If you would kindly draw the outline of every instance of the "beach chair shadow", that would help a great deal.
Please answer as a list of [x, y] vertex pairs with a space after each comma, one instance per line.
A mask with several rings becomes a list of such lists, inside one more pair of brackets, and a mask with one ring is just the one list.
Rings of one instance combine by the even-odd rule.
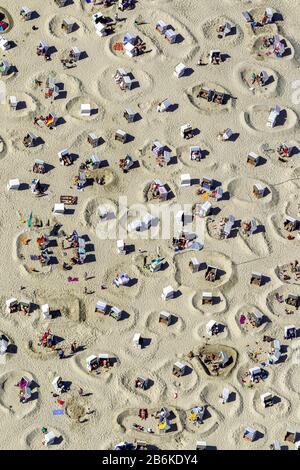
[[40, 14], [36, 11], [34, 10], [31, 15], [30, 21], [35, 20], [39, 18], [40, 18]]
[[65, 119], [63, 117], [59, 117], [56, 122], [56, 125], [57, 127], [62, 125], [66, 123]]
[[152, 340], [151, 338], [143, 338], [142, 343], [142, 349], [144, 349], [150, 345]]
[[54, 310], [51, 310], [51, 318], [53, 319], [58, 318], [62, 316], [61, 311], [58, 309]]
[[27, 105], [25, 101], [20, 101], [17, 103], [17, 107], [16, 110], [23, 110], [27, 108]]
[[21, 183], [19, 187], [19, 191], [29, 190], [27, 189], [29, 189], [29, 184], [25, 183]]
[[278, 117], [276, 122], [276, 126], [283, 126], [285, 124], [287, 117], [287, 111], [285, 110], [281, 110], [281, 111]]
[[[220, 304], [221, 300], [222, 299], [218, 296], [213, 296], [212, 302], [213, 300], [213, 305], [217, 305]], [[219, 331], [222, 332], [223, 332], [225, 328], [224, 325], [219, 325]]]
[[215, 207], [211, 209], [211, 213], [214, 217], [215, 216], [220, 213], [221, 209], [219, 207]]
[[125, 286], [127, 287], [131, 287], [137, 284], [138, 283], [138, 279], [136, 278], [131, 278], [127, 285]]
[[[7, 353], [10, 354], [17, 354], [18, 349], [17, 345], [13, 344], [9, 344], [7, 348]], [[9, 340], [4, 336], [6, 335], [3, 335], [4, 339], [5, 339]]]
[[50, 57], [56, 53], [58, 52], [58, 51], [55, 46], [50, 46], [48, 50], [49, 55]]
[[95, 254], [90, 254], [92, 253], [88, 254], [87, 255], [85, 259], [85, 264], [93, 263], [96, 262], [96, 258]]
[[134, 141], [135, 139], [135, 137], [133, 135], [129, 134], [127, 134], [126, 141], [126, 143], [129, 143]]

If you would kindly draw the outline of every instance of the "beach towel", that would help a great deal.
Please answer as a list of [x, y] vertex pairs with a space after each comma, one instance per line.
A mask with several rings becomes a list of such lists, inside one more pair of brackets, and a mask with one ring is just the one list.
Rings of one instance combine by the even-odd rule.
[[52, 411], [53, 415], [62, 415], [64, 414], [64, 410], [60, 409], [56, 409]]
[[68, 283], [73, 282], [79, 282], [79, 278], [78, 277], [72, 278], [73, 277], [68, 277], [67, 280], [67, 282], [70, 282]]
[[37, 255], [30, 255], [30, 260], [33, 260], [34, 261], [39, 259], [39, 256]]

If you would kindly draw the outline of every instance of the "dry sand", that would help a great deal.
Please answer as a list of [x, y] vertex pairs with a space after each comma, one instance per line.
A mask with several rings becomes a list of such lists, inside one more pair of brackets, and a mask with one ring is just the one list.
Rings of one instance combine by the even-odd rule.
[[[300, 292], [293, 274], [286, 284], [279, 273], [299, 255], [299, 235], [289, 241], [282, 224], [285, 216], [299, 217], [299, 155], [295, 154], [287, 163], [279, 162], [274, 149], [285, 139], [300, 147], [299, 104], [292, 101], [294, 81], [298, 78], [300, 33], [299, 26], [300, 5], [298, 1], [265, 0], [139, 0], [134, 10], [118, 14], [127, 20], [118, 23], [114, 35], [99, 39], [94, 32], [91, 7], [78, 0], [63, 8], [58, 8], [53, 1], [27, 1], [27, 5], [38, 10], [39, 18], [26, 22], [21, 21], [19, 12], [24, 0], [1, 0], [1, 6], [8, 10], [15, 24], [5, 35], [17, 46], [0, 55], [16, 66], [16, 71], [4, 79], [8, 96], [14, 95], [27, 105], [13, 113], [6, 102], [1, 105], [0, 184], [1, 307], [0, 330], [9, 339], [12, 346], [0, 364], [0, 395], [1, 449], [42, 449], [42, 426], [54, 432], [58, 438], [55, 449], [111, 449], [118, 442], [139, 439], [163, 449], [195, 449], [197, 439], [221, 449], [266, 449], [277, 438], [282, 444], [287, 427], [300, 431], [299, 397], [300, 389], [300, 339], [287, 344], [283, 339], [283, 326], [292, 323], [300, 328], [299, 311], [287, 315], [274, 296]], [[101, 240], [97, 207], [104, 204], [116, 212], [119, 195], [126, 195], [130, 204], [143, 202], [143, 189], [156, 175], [169, 184], [175, 197], [164, 205], [201, 202], [194, 186], [183, 190], [179, 184], [181, 173], [190, 173], [192, 178], [212, 177], [221, 182], [231, 197], [213, 205], [219, 208], [207, 223], [204, 250], [195, 254], [201, 262], [216, 265], [223, 271], [213, 288], [204, 278], [204, 269], [192, 275], [188, 265], [192, 253], [173, 254], [169, 240], [126, 240], [136, 251], [122, 257], [116, 253], [116, 240]], [[35, 237], [54, 222], [51, 209], [62, 193], [79, 197], [74, 213], [56, 218], [67, 235], [75, 229], [85, 236], [89, 247], [88, 263], [67, 273], [61, 266], [64, 256], [60, 246], [53, 246], [52, 250], [59, 263], [33, 273], [30, 255], [36, 252]], [[288, 348], [284, 360], [268, 368], [268, 380], [249, 388], [240, 381], [247, 368], [259, 365], [248, 355], [261, 345], [264, 334], [279, 339]], [[186, 356], [189, 351], [197, 351], [206, 344], [219, 344], [238, 352], [236, 363], [228, 375], [209, 376], [200, 365]], [[107, 184], [90, 186], [79, 192], [70, 187], [79, 165], [94, 152], [109, 163], [100, 173], [105, 174]], [[17, 192], [8, 192], [5, 187], [9, 179], [18, 178], [25, 185], [31, 184], [33, 163], [36, 158], [45, 160], [52, 167], [40, 180], [49, 186], [46, 197], [36, 198], [27, 187]], [[264, 230], [248, 238], [242, 237], [239, 227], [230, 239], [220, 240], [213, 224], [231, 214], [243, 222], [255, 217]], [[138, 33], [152, 52], [133, 59], [116, 52], [111, 47], [128, 31]], [[282, 13], [284, 20], [252, 33], [241, 15], [245, 8], [260, 16], [268, 5]], [[56, 352], [43, 350], [38, 344], [39, 337], [49, 327], [69, 352], [72, 340], [84, 348], [74, 356], [59, 360]], [[278, 31], [290, 49], [290, 55], [281, 59], [261, 56], [261, 35]], [[194, 99], [200, 84], [212, 86], [235, 97], [224, 108]], [[163, 168], [157, 167], [148, 147], [155, 139], [167, 144], [178, 162]], [[88, 356], [107, 352], [117, 358], [109, 372], [89, 374], [84, 363]], [[44, 82], [50, 74], [64, 85], [65, 95], [52, 103], [45, 99], [43, 89], [34, 86], [35, 78]], [[56, 374], [71, 383], [71, 390], [62, 397], [65, 402], [63, 415], [53, 416], [52, 411], [57, 408], [51, 383]], [[157, 245], [168, 264], [165, 270], [152, 274], [145, 272], [139, 248], [155, 258]], [[29, 299], [36, 307], [29, 316], [5, 313], [5, 300], [12, 297]], [[171, 431], [163, 435], [157, 433], [156, 423], [150, 415], [164, 405], [173, 411]], [[122, 92], [111, 77], [119, 66], [130, 70], [139, 84], [133, 90]], [[33, 127], [33, 117], [51, 110], [66, 121], [53, 130]], [[20, 405], [15, 383], [25, 374], [36, 383], [32, 401]], [[98, 298], [127, 312], [121, 322], [94, 313], [94, 306]], [[154, 30], [158, 19], [171, 23], [183, 39], [179, 44], [171, 45]], [[268, 320], [259, 328], [240, 327], [239, 316], [254, 309], [262, 311]], [[229, 56], [221, 66], [196, 66], [197, 60], [216, 47]], [[77, 46], [87, 54], [73, 69], [65, 70], [59, 61], [72, 46]], [[263, 68], [273, 75], [273, 81], [263, 89], [250, 90], [249, 75]], [[286, 110], [285, 122], [273, 129], [266, 128], [267, 113], [276, 103]], [[202, 425], [195, 427], [188, 422], [189, 410], [196, 405], [207, 405], [207, 413]], [[224, 18], [236, 23], [236, 35], [219, 40], [215, 28]], [[57, 49], [47, 63], [34, 52], [41, 39]], [[118, 289], [111, 285], [113, 276], [126, 271], [135, 281], [134, 285]], [[57, 152], [67, 147], [78, 159], [71, 167], [59, 166]], [[140, 166], [123, 175], [117, 163], [128, 152]], [[43, 142], [36, 148], [24, 149], [22, 140], [27, 131], [36, 132]], [[179, 127], [188, 122], [201, 132], [187, 143], [180, 137]], [[209, 338], [204, 327], [211, 318], [224, 325], [224, 331], [217, 337]], [[252, 444], [242, 440], [244, 426], [251, 426], [260, 431], [262, 437]], [[271, 390], [279, 399], [271, 409], [261, 408], [260, 394]], [[179, 107], [171, 113], [156, 113], [157, 102], [167, 97]], [[221, 143], [215, 136], [228, 126], [239, 135], [235, 142]], [[181, 295], [167, 303], [161, 300], [162, 288], [168, 284], [179, 290]], [[138, 111], [143, 119], [128, 125], [122, 116], [126, 105]], [[207, 151], [200, 163], [189, 160], [189, 142]], [[172, 365], [179, 360], [189, 365], [189, 374], [181, 378], [172, 376]], [[114, 131], [120, 128], [126, 130], [135, 138], [125, 145], [114, 141]], [[249, 283], [252, 271], [262, 273], [270, 279], [261, 287], [251, 287]], [[253, 169], [246, 164], [247, 154], [252, 151], [264, 157], [264, 164]], [[178, 320], [168, 327], [158, 324], [160, 310], [170, 311]], [[172, 72], [180, 61], [195, 71], [188, 76], [177, 79]], [[39, 308], [44, 302], [61, 314], [50, 320], [43, 320]], [[44, 228], [29, 230], [24, 222], [31, 212], [43, 222]], [[259, 182], [268, 187], [268, 194], [260, 200], [253, 199], [252, 186]], [[79, 27], [67, 36], [59, 27], [64, 18], [73, 19]], [[85, 141], [91, 130], [103, 138], [103, 144], [94, 150]], [[136, 390], [133, 383], [138, 376], [148, 377], [152, 384], [148, 391]], [[150, 343], [140, 351], [132, 346], [132, 337], [138, 331]], [[98, 112], [89, 118], [81, 118], [79, 111], [81, 103], [90, 103]], [[201, 301], [203, 291], [211, 291], [218, 300], [207, 308]], [[218, 397], [225, 386], [233, 393], [235, 399], [223, 405]], [[154, 434], [137, 433], [130, 428], [134, 422], [155, 429]], [[140, 408], [148, 408], [150, 419], [145, 422], [136, 417]], [[114, 17], [116, 6], [106, 10], [101, 5], [95, 9]], [[67, 283], [68, 275], [80, 278], [78, 283]], [[31, 240], [26, 247], [21, 242], [24, 233]], [[81, 386], [88, 396], [80, 397], [77, 391]], [[147, 24], [135, 26], [135, 19], [143, 19]], [[85, 270], [91, 279], [84, 282]], [[84, 287], [93, 293], [85, 296]]]

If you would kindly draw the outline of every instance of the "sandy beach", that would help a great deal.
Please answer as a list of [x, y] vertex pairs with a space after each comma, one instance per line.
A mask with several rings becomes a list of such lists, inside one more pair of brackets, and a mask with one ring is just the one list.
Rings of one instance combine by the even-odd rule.
[[[291, 451], [300, 439], [300, 267], [298, 263], [300, 240], [300, 85], [299, 76], [300, 32], [299, 27], [300, 3], [296, 0], [138, 0], [132, 9], [119, 11], [117, 2], [106, 8], [100, 1], [94, 7], [83, 0], [74, 0], [60, 8], [55, 1], [27, 0], [26, 5], [35, 13], [27, 21], [19, 14], [24, 0], [0, 0], [0, 15], [9, 27], [0, 33], [0, 70], [6, 60], [11, 68], [0, 77], [0, 188], [0, 244], [1, 248], [0, 337], [7, 349], [0, 356], [0, 420], [3, 430], [0, 449], [114, 449], [117, 444], [142, 442], [151, 449], [194, 450], [200, 440], [212, 449], [268, 449], [276, 441]], [[128, 32], [141, 38], [142, 53], [130, 58], [123, 39]], [[112, 22], [112, 33], [99, 37], [93, 15], [99, 11]], [[180, 209], [190, 218], [178, 231], [162, 236], [163, 224], [170, 228]], [[253, 26], [241, 14], [247, 10], [258, 24], [269, 6], [276, 14], [269, 23]], [[178, 34], [173, 45], [155, 27], [161, 21]], [[125, 230], [155, 210], [150, 228]], [[116, 78], [117, 69], [124, 69], [133, 85], [124, 91]], [[108, 355], [94, 371], [88, 371], [86, 358]], [[222, 104], [199, 95], [207, 88], [222, 95]], [[23, 403], [20, 399], [25, 390], [20, 381], [28, 378], [31, 397]], [[156, 189], [167, 188], [167, 199], [154, 197], [153, 182], [159, 179]], [[61, 376], [66, 392], [56, 394], [52, 381]], [[213, 64], [210, 59], [210, 50], [221, 50], [221, 64]], [[252, 380], [248, 370], [259, 366], [264, 372], [258, 380]], [[264, 407], [260, 395], [272, 393], [274, 406]], [[247, 426], [257, 431], [253, 442], [242, 437]], [[210, 335], [206, 325], [213, 319], [219, 327], [218, 334]], [[195, 407], [205, 407], [202, 423], [194, 420]], [[234, 27], [224, 38], [217, 29], [228, 22]], [[184, 139], [180, 128], [190, 123], [193, 137]], [[56, 438], [51, 446], [43, 445], [44, 436], [53, 431]], [[272, 108], [281, 108], [272, 126], [267, 125]], [[173, 288], [173, 298], [164, 301], [162, 294], [167, 285]], [[185, 365], [184, 375], [173, 375], [175, 362]], [[159, 321], [161, 311], [171, 314], [169, 326]], [[279, 361], [269, 358], [274, 356], [274, 340], [280, 341]], [[221, 353], [229, 357], [224, 367], [214, 365]], [[156, 108], [166, 99], [173, 105], [164, 113]], [[210, 213], [199, 215], [197, 208], [209, 201]], [[133, 123], [128, 121], [123, 112], [129, 109], [137, 113]], [[50, 46], [45, 55], [36, 53], [41, 41]], [[187, 68], [180, 78], [173, 72], [180, 62]], [[31, 147], [23, 145], [29, 132], [37, 138]], [[107, 305], [105, 314], [94, 311], [98, 300]], [[285, 327], [294, 326], [296, 338], [285, 337]], [[201, 149], [200, 159], [190, 158], [193, 145]], [[119, 129], [128, 134], [125, 143], [115, 138]], [[117, 286], [121, 274], [128, 274], [129, 284]], [[138, 378], [148, 379], [146, 390], [135, 385]], [[122, 312], [120, 321], [115, 319], [109, 308], [114, 307]], [[70, 50], [81, 49], [80, 60], [70, 58]], [[57, 154], [65, 149], [71, 164], [66, 164]], [[275, 55], [274, 40], [285, 49], [282, 55]], [[257, 83], [262, 70], [269, 76], [266, 84]], [[57, 98], [50, 94], [49, 76], [56, 87]], [[142, 348], [133, 344], [135, 334], [141, 334]], [[250, 153], [259, 157], [257, 165], [247, 162]], [[73, 25], [70, 33], [61, 27], [65, 19]], [[32, 189], [32, 180], [39, 179], [42, 191]], [[124, 240], [126, 255], [116, 247], [119, 239]], [[220, 137], [230, 127], [233, 135], [226, 141]], [[216, 279], [212, 282], [208, 270], [217, 266]], [[296, 438], [284, 440], [288, 429], [296, 432]], [[52, 209], [66, 200], [63, 214]], [[230, 399], [222, 403], [223, 389], [229, 389]], [[121, 166], [129, 154], [129, 170], [124, 172]], [[162, 154], [153, 151], [156, 142], [163, 144]], [[53, 336], [50, 348], [44, 333], [49, 330]], [[10, 311], [10, 299], [15, 299], [18, 311]], [[255, 312], [261, 312], [263, 320], [255, 325]], [[91, 105], [88, 114], [81, 113], [83, 103]], [[288, 157], [278, 150], [288, 142]], [[91, 146], [91, 132], [97, 136], [97, 146]], [[43, 314], [42, 305], [49, 305], [50, 316]], [[30, 312], [22, 311], [22, 302], [30, 304]], [[151, 264], [161, 263], [161, 269], [152, 272]], [[156, 414], [164, 408], [168, 411], [163, 419]], [[253, 275], [262, 274], [258, 282], [250, 282]], [[182, 175], [189, 176], [189, 184], [182, 184]], [[228, 237], [223, 229], [232, 220]], [[203, 232], [194, 234], [196, 221]], [[11, 97], [16, 97], [17, 107], [13, 109]], [[44, 170], [36, 173], [35, 164]]]

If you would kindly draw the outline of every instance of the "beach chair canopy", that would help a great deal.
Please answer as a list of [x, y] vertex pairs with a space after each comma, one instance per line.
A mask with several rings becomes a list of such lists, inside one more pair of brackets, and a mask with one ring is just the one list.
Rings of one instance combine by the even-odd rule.
[[183, 76], [186, 72], [187, 68], [183, 63], [179, 63], [175, 68], [175, 75], [179, 78]]

